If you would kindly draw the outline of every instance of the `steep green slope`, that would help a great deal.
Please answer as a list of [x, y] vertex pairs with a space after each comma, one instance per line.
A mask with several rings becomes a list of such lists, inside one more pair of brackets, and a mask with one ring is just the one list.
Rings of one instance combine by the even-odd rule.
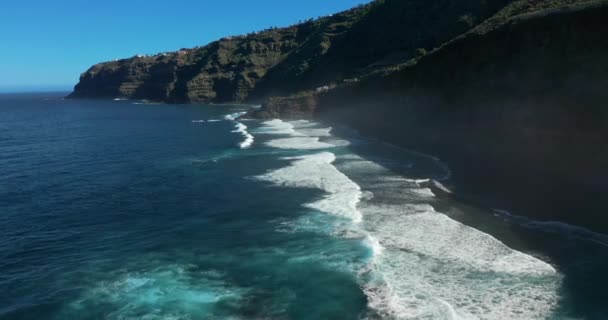
[[327, 42], [326, 35], [332, 33], [338, 38], [345, 29], [369, 10], [369, 6], [363, 6], [332, 16], [280, 29], [275, 28], [247, 35], [224, 38], [202, 47], [149, 56], [138, 56], [127, 59], [97, 64], [81, 75], [80, 80], [70, 97], [77, 98], [85, 97], [106, 98], [120, 97], [171, 102], [241, 102], [247, 100], [257, 83], [266, 76], [267, 72], [280, 64], [291, 70], [296, 69], [308, 59], [312, 59], [323, 51]]
[[302, 31], [307, 25], [269, 31], [244, 37], [228, 37], [201, 48], [183, 49], [177, 52], [149, 56], [138, 56], [127, 59], [97, 64], [81, 75], [80, 82], [76, 86], [72, 97], [88, 97], [103, 98], [120, 97], [175, 102], [212, 101], [216, 102], [235, 101], [242, 101], [257, 80], [264, 76], [268, 69], [275, 65], [301, 41]]
[[371, 3], [338, 14], [286, 28], [269, 30], [245, 36], [225, 38], [203, 47], [150, 57], [137, 57], [95, 65], [81, 76], [80, 83], [76, 86], [72, 97], [120, 97], [175, 102], [232, 102], [259, 101], [269, 96], [289, 94], [364, 75], [374, 70], [406, 61], [423, 51], [437, 47], [492, 15], [505, 6], [511, 0], [471, 0], [455, 1], [443, 0], [430, 2], [425, 0], [378, 0]]

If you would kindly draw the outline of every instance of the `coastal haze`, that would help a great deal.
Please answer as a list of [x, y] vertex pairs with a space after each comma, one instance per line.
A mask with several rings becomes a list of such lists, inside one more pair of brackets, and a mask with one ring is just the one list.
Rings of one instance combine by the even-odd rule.
[[[145, 45], [142, 50], [85, 67], [73, 91], [65, 90], [60, 76], [56, 82], [4, 81], [0, 101], [0, 319], [603, 319], [607, 318], [608, 219], [604, 219], [608, 153], [607, 101], [608, 1], [564, 0], [506, 0], [435, 2], [416, 0], [379, 0], [328, 4], [312, 1], [305, 7], [262, 1], [257, 7], [235, 1], [206, 7], [216, 13], [227, 4], [251, 12], [257, 24], [215, 22], [207, 27], [215, 37], [200, 42], [191, 28], [173, 39], [187, 45], [148, 36], [123, 46]], [[182, 27], [197, 23], [191, 16], [201, 4], [193, 4]], [[113, 29], [102, 31], [92, 19], [91, 34], [112, 35]], [[145, 12], [162, 17], [158, 3], [150, 3]], [[180, 16], [172, 8], [165, 12], [168, 21]], [[8, 8], [16, 15], [25, 8], [16, 4]]]

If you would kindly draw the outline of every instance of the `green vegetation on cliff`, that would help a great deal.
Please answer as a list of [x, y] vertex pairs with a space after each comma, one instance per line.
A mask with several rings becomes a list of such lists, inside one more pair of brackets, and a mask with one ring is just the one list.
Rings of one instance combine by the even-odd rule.
[[[204, 46], [151, 56], [137, 56], [127, 59], [97, 64], [84, 73], [71, 96], [76, 97], [110, 98], [117, 97], [173, 102], [241, 102], [249, 100], [258, 83], [267, 76], [270, 70], [279, 69], [281, 73], [291, 77], [297, 77], [308, 69], [313, 60], [324, 53], [331, 44], [333, 39], [339, 37], [370, 10], [370, 6], [363, 6], [339, 14], [284, 28], [276, 28], [241, 36], [227, 37]], [[261, 97], [267, 96], [258, 89], [256, 94]], [[267, 81], [266, 85], [272, 89], [272, 81]]]
[[268, 97], [279, 95], [287, 95], [332, 83], [338, 83], [360, 77], [373, 72], [401, 64], [437, 47], [477, 25], [513, 2], [509, 0], [463, 0], [459, 1], [443, 0], [434, 1], [418, 0], [377, 0], [368, 4], [337, 14], [285, 28], [275, 28], [244, 36], [228, 37], [201, 47], [152, 56], [144, 56], [97, 64], [83, 74], [71, 97], [120, 97], [171, 102], [258, 102]]

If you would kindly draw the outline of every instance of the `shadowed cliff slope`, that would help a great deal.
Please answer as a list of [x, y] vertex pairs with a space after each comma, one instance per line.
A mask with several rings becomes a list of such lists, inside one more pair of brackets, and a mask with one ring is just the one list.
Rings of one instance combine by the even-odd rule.
[[604, 218], [608, 205], [602, 198], [608, 193], [608, 150], [606, 146], [608, 139], [608, 40], [608, 6], [606, 0], [576, 6], [548, 9], [516, 16], [498, 23], [487, 23], [451, 41], [438, 50], [387, 73], [373, 75], [358, 83], [339, 87], [319, 96], [315, 116], [347, 123], [364, 132], [401, 145], [429, 152], [445, 159], [453, 170], [458, 193], [484, 195], [484, 199], [493, 198], [492, 204], [541, 218], [562, 220], [608, 231], [608, 219]]

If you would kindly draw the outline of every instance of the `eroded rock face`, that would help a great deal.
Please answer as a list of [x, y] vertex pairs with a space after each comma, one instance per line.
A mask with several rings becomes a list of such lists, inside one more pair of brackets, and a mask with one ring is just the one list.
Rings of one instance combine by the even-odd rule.
[[83, 74], [71, 97], [118, 98], [143, 99], [170, 102], [240, 102], [246, 99], [257, 81], [264, 76], [268, 69], [280, 61], [295, 45], [296, 28], [292, 28], [246, 38], [226, 38], [205, 47], [149, 57], [137, 57], [95, 65]]
[[287, 95], [350, 79], [394, 65], [415, 57], [422, 47], [431, 50], [494, 14], [512, 0], [485, 0], [481, 6], [479, 0], [446, 1], [408, 0], [378, 0], [368, 4], [337, 14], [285, 28], [268, 30], [245, 36], [225, 38], [202, 47], [149, 57], [137, 57], [95, 65], [83, 74], [71, 97], [124, 98], [155, 100], [167, 102], [259, 102], [271, 96]]
[[[290, 64], [281, 70], [288, 70], [289, 77], [297, 77], [308, 70], [310, 61], [316, 59], [322, 47], [331, 39], [340, 37], [346, 29], [329, 35], [325, 32], [335, 31], [336, 24], [346, 24], [355, 22], [369, 7], [364, 6], [330, 17], [308, 22], [282, 29], [272, 29], [245, 36], [227, 37], [203, 47], [150, 56], [138, 56], [127, 59], [97, 64], [81, 75], [80, 80], [70, 97], [75, 98], [118, 98], [143, 99], [177, 103], [200, 102], [244, 102], [254, 96], [261, 99], [286, 86], [285, 79], [281, 77], [265, 82], [265, 86], [254, 91], [258, 82], [265, 78], [270, 70], [281, 64]], [[288, 59], [290, 55], [301, 56], [301, 60]]]

